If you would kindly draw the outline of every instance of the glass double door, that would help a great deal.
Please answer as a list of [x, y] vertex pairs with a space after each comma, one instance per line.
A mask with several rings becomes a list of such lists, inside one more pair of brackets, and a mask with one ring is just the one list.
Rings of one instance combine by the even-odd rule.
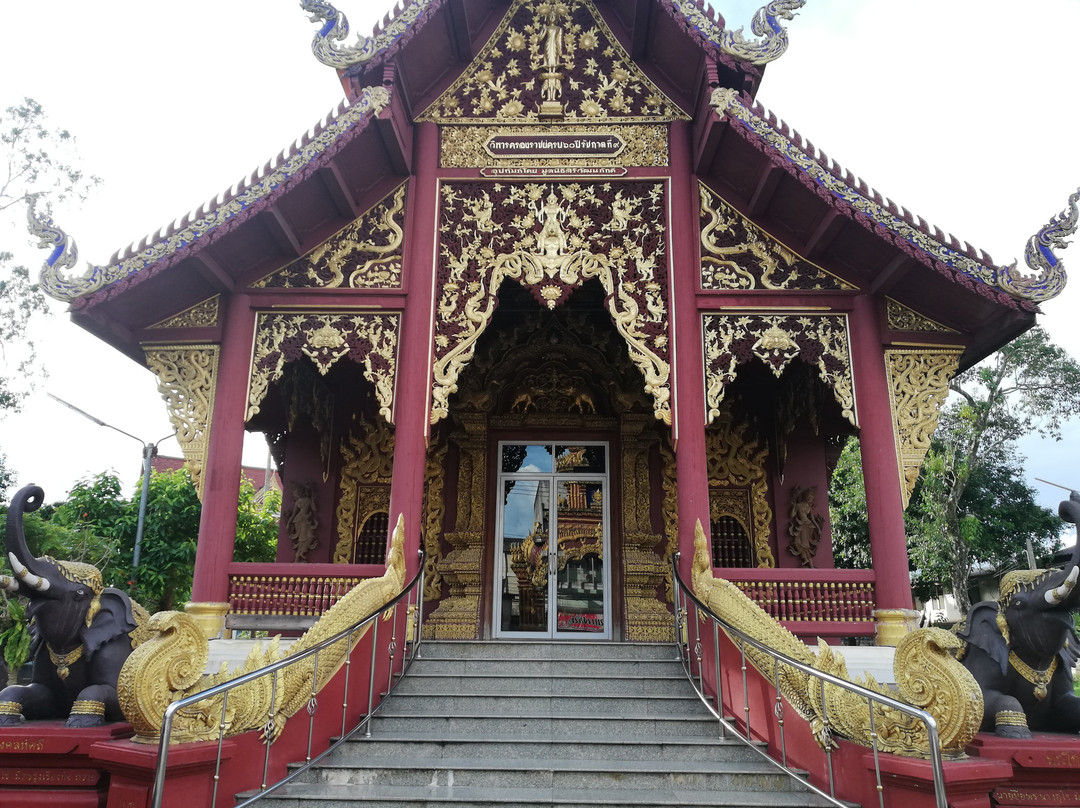
[[495, 636], [501, 637], [610, 639], [610, 564], [608, 518], [608, 445], [597, 443], [504, 443], [500, 444], [499, 502], [497, 524]]

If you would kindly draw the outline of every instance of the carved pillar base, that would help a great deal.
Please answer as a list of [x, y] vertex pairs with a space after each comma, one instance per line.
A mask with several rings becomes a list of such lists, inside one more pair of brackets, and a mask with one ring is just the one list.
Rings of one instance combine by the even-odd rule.
[[450, 592], [424, 620], [424, 637], [432, 639], [479, 639], [481, 631], [480, 622], [480, 609], [482, 590], [482, 533], [469, 531], [448, 534], [444, 537], [454, 548], [438, 566], [439, 573], [448, 584]]
[[879, 609], [874, 612], [876, 624], [876, 633], [875, 644], [879, 646], [896, 646], [901, 639], [916, 628], [920, 612], [908, 609]]
[[225, 617], [230, 607], [228, 603], [206, 602], [189, 602], [185, 607], [185, 611], [196, 623], [206, 639], [211, 639], [221, 636], [224, 630]]
[[663, 591], [666, 581], [667, 566], [653, 548], [664, 538], [655, 534], [627, 534], [624, 538], [623, 560], [624, 572], [624, 595], [626, 610], [625, 634], [627, 641], [670, 642], [674, 640], [673, 616], [659, 598], [658, 592]]

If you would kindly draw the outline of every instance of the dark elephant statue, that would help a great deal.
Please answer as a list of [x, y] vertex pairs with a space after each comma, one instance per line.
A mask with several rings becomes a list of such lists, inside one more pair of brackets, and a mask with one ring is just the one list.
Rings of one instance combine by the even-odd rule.
[[1073, 692], [1073, 669], [1080, 657], [1080, 640], [1074, 628], [1073, 612], [1080, 609], [1080, 587], [1075, 586], [1080, 572], [1080, 496], [1076, 492], [1058, 507], [1061, 518], [1078, 526], [1078, 540], [1064, 569], [1013, 571], [1002, 578], [999, 600], [974, 604], [957, 633], [965, 645], [960, 656], [962, 664], [971, 672], [983, 691], [985, 708], [981, 730], [1012, 738], [1031, 738], [1031, 731], [1080, 732], [1080, 699]]
[[0, 589], [29, 598], [26, 616], [31, 621], [33, 676], [30, 684], [9, 686], [0, 691], [0, 727], [14, 725], [23, 720], [67, 718], [68, 727], [89, 727], [123, 719], [118, 702], [116, 685], [122, 666], [142, 635], [142, 625], [149, 619], [146, 610], [120, 590], [103, 586], [101, 572], [93, 565], [32, 556], [26, 547], [22, 514], [36, 510], [43, 502], [43, 490], [31, 484], [17, 492], [7, 513], [6, 548], [14, 576], [0, 575]]

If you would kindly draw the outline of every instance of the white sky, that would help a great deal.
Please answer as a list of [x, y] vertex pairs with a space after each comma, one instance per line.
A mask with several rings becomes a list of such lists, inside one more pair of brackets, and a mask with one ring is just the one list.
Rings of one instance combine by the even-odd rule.
[[[998, 0], [810, 0], [789, 27], [789, 53], [768, 67], [758, 101], [884, 195], [1005, 263], [1022, 256], [1026, 239], [1063, 207], [1069, 193], [1080, 185], [1080, 107], [1075, 89], [1075, 37], [1080, 28], [1080, 1], [1034, 0], [1023, 4]], [[32, 3], [0, 4], [0, 105], [6, 107], [29, 95], [42, 103], [54, 125], [67, 128], [78, 137], [82, 166], [105, 181], [83, 208], [57, 211], [56, 222], [78, 241], [81, 262], [107, 263], [113, 252], [198, 206], [273, 156], [334, 107], [342, 96], [336, 75], [309, 54], [312, 27], [294, 0], [188, 0], [184, 3], [51, 1], [47, 11]], [[141, 450], [135, 441], [94, 425], [45, 397], [46, 390], [149, 442], [172, 432], [153, 375], [69, 323], [57, 304], [57, 314], [34, 332], [48, 376], [21, 412], [0, 422], [0, 448], [17, 471], [17, 484], [41, 483], [49, 501], [61, 499], [76, 479], [114, 468], [130, 487], [139, 475]], [[1033, 482], [1035, 475], [1080, 488], [1073, 453], [1080, 444], [1080, 426], [1072, 423], [1060, 444], [1025, 443], [1028, 475], [1046, 505], [1053, 507], [1064, 493]], [[1058, 343], [1080, 357], [1080, 327], [1069, 314], [1080, 299], [1080, 279], [1047, 305], [1041, 321]], [[341, 1], [355, 31], [367, 32], [390, 2]], [[731, 27], [746, 26], [762, 0], [715, 0]], [[0, 231], [0, 243], [37, 270], [46, 253], [25, 246], [21, 231]], [[255, 466], [266, 462], [259, 438], [244, 459]], [[1080, 266], [1079, 246], [1062, 254], [1066, 264]], [[164, 454], [180, 454], [172, 439], [161, 446]]]

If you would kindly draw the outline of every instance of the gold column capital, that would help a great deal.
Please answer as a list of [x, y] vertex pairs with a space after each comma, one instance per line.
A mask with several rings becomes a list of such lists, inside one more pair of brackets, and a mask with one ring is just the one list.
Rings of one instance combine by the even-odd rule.
[[221, 602], [189, 602], [185, 607], [185, 611], [195, 622], [206, 639], [212, 639], [221, 635], [224, 630], [225, 618], [230, 609], [230, 604]]

